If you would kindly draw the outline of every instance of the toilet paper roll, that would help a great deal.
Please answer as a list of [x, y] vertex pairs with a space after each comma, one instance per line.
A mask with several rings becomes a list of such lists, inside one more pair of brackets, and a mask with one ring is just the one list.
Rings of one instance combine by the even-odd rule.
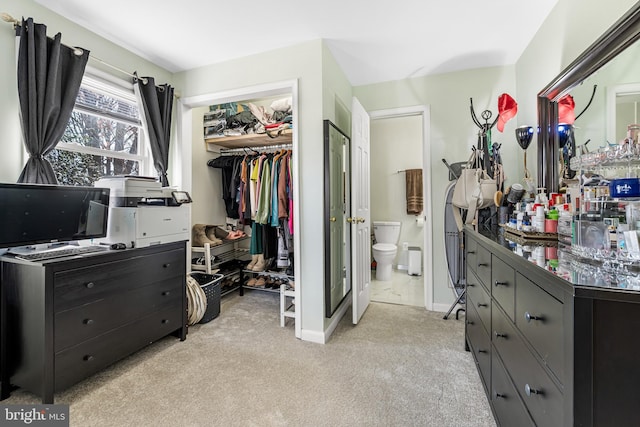
[[416, 217], [416, 224], [418, 228], [420, 228], [424, 227], [424, 218], [422, 217]]

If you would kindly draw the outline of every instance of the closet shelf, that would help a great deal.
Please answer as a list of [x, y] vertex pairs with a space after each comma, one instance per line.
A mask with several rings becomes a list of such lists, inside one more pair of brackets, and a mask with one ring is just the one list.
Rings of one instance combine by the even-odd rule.
[[250, 134], [244, 135], [213, 138], [206, 138], [205, 143], [208, 151], [218, 152], [214, 147], [233, 148], [252, 147], [275, 144], [286, 144], [292, 142], [293, 129], [285, 129], [280, 136], [273, 138], [269, 137], [267, 134]]

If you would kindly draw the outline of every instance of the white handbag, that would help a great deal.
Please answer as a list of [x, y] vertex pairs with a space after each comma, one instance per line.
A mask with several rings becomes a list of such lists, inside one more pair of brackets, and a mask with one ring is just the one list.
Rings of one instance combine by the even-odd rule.
[[489, 177], [485, 170], [478, 168], [474, 168], [475, 151], [467, 164], [468, 168], [463, 168], [460, 176], [456, 182], [452, 198], [452, 204], [454, 207], [454, 215], [460, 231], [463, 227], [461, 209], [467, 209], [466, 224], [471, 224], [476, 214], [477, 210], [491, 206], [497, 187], [497, 183], [495, 179]]

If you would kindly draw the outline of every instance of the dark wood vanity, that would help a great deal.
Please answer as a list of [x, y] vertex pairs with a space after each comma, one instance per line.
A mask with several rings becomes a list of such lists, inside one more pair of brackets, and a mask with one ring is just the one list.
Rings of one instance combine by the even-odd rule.
[[[558, 242], [517, 244], [507, 238], [502, 230], [479, 232], [467, 227], [465, 234], [467, 284], [465, 344], [472, 353], [497, 423], [503, 426], [635, 426], [639, 423], [640, 395], [637, 391], [640, 380], [640, 341], [637, 337], [640, 330], [640, 290], [624, 288], [625, 284], [590, 263], [582, 263], [565, 250], [556, 248]], [[559, 263], [552, 268], [543, 254], [557, 250]]]

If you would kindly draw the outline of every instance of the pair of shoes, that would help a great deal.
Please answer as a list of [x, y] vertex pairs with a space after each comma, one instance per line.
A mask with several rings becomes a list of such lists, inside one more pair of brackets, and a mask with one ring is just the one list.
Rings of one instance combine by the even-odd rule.
[[266, 267], [266, 262], [263, 254], [258, 254], [257, 256], [256, 254], [255, 263], [253, 259], [252, 258], [252, 262], [247, 265], [247, 270], [251, 270], [256, 272], [260, 272], [265, 271]]
[[218, 239], [212, 233], [211, 235], [207, 233], [207, 225], [203, 224], [194, 224], [192, 228], [192, 246], [199, 247], [203, 247], [206, 242], [212, 246], [221, 244], [222, 240]]
[[233, 240], [241, 238], [246, 236], [246, 235], [243, 231], [238, 230], [229, 232], [225, 238], [229, 240]]

